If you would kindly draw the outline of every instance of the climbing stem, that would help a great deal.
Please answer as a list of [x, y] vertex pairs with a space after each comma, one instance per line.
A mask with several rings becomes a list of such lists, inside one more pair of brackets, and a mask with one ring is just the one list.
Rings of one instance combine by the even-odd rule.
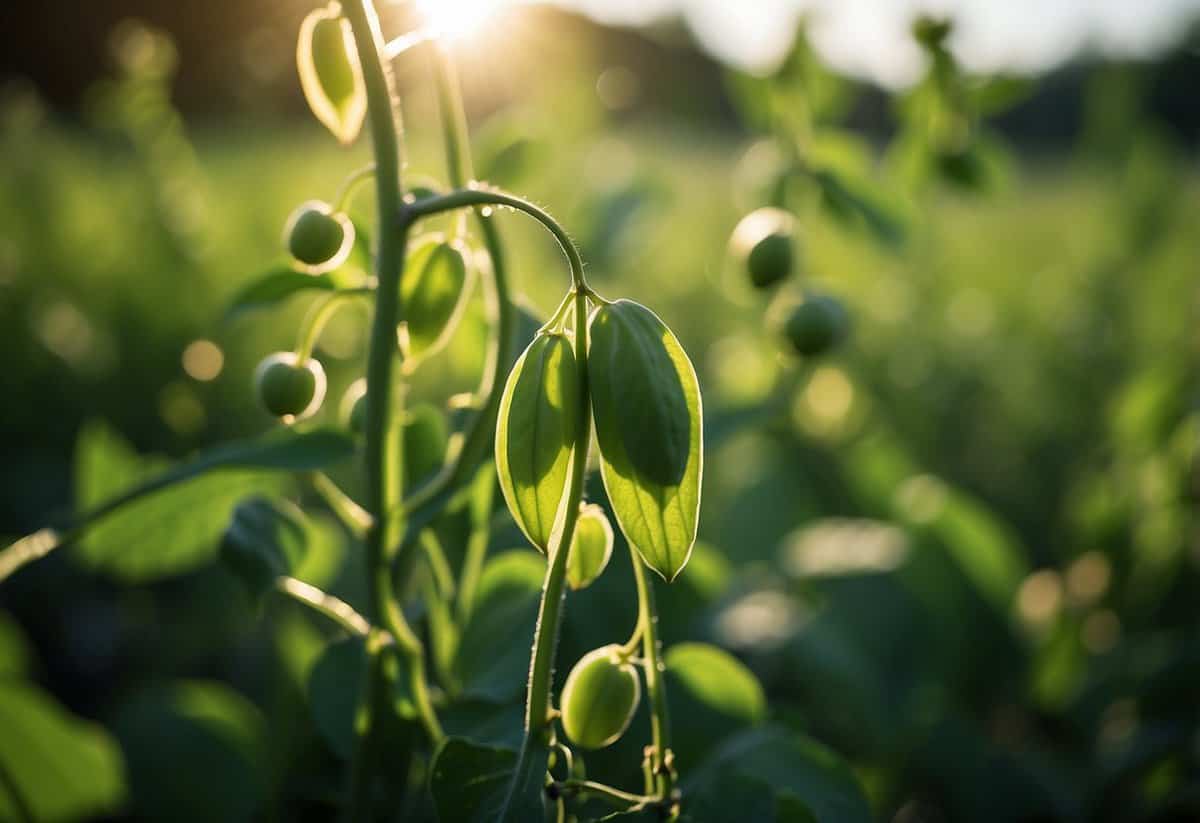
[[674, 777], [670, 753], [670, 729], [668, 707], [663, 675], [664, 667], [661, 657], [661, 643], [658, 633], [658, 619], [653, 587], [641, 558], [631, 546], [630, 552], [636, 584], [639, 606], [639, 630], [641, 635], [643, 666], [650, 703], [651, 730], [650, 769], [654, 784], [647, 791], [653, 790], [661, 798], [669, 798], [673, 790]]
[[[529, 785], [541, 786], [541, 778], [531, 782], [528, 772], [542, 760], [534, 756], [536, 751], [549, 745], [552, 717], [551, 693], [555, 655], [563, 605], [568, 551], [577, 521], [584, 487], [590, 438], [590, 415], [583, 415], [575, 441], [568, 489], [562, 526], [552, 539], [532, 648], [525, 717], [525, 736], [501, 820], [508, 820], [514, 808], [515, 793]], [[590, 408], [590, 399], [587, 372], [587, 297], [580, 291], [575, 298], [575, 352], [578, 365], [578, 382], [579, 408]]]
[[[390, 547], [397, 546], [402, 532], [403, 462], [396, 380], [395, 331], [400, 314], [400, 287], [408, 234], [403, 205], [401, 125], [393, 75], [384, 55], [385, 43], [372, 0], [348, 0], [342, 5], [351, 29], [363, 76], [375, 164], [376, 201], [380, 226], [391, 229], [379, 232], [375, 260], [377, 286], [367, 362], [365, 439], [366, 509], [373, 519], [366, 533], [366, 562], [371, 615], [392, 634], [407, 660], [414, 702], [425, 730], [435, 744], [443, 735], [429, 699], [424, 674], [424, 652], [421, 642], [409, 626], [396, 601], [392, 583]], [[364, 698], [365, 717], [351, 770], [352, 778], [347, 815], [352, 822], [370, 818], [370, 788], [377, 727], [392, 708], [383, 685], [379, 643], [368, 643], [370, 663]]]

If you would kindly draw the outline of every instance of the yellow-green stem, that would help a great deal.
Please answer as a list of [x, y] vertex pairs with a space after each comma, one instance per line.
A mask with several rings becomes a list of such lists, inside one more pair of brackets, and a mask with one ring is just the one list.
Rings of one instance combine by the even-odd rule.
[[639, 630], [641, 635], [643, 651], [643, 665], [650, 702], [651, 732], [651, 771], [654, 781], [654, 787], [647, 786], [647, 791], [653, 790], [658, 797], [668, 799], [673, 789], [673, 777], [670, 767], [665, 758], [670, 747], [670, 732], [668, 707], [663, 676], [664, 668], [661, 657], [661, 644], [658, 634], [658, 619], [653, 587], [640, 556], [631, 546], [630, 551], [639, 602]]

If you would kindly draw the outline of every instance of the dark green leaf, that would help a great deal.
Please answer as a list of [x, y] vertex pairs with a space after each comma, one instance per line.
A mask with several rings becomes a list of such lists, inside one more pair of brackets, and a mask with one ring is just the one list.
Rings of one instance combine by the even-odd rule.
[[685, 773], [696, 765], [724, 739], [747, 727], [760, 724], [766, 716], [766, 699], [758, 679], [737, 659], [717, 647], [699, 643], [683, 643], [671, 647], [665, 657], [667, 687], [670, 705], [679, 716], [688, 718], [688, 722], [675, 728], [674, 746], [681, 771]]
[[[431, 765], [430, 786], [440, 823], [474, 823], [498, 820], [505, 808], [518, 758], [517, 753], [508, 749], [482, 746], [460, 738], [449, 738], [439, 748]], [[543, 816], [541, 797], [548, 756], [545, 749], [536, 746], [537, 751], [524, 771], [529, 777], [516, 793], [504, 819], [515, 823], [541, 820]]]
[[219, 820], [232, 823], [257, 819], [263, 812], [267, 785], [265, 724], [257, 708], [238, 693], [218, 683], [182, 682], [140, 694], [120, 709], [114, 725], [126, 756], [134, 809], [140, 819], [203, 823]]
[[221, 555], [226, 564], [245, 584], [253, 597], [258, 598], [273, 588], [277, 578], [291, 574], [303, 561], [308, 551], [310, 527], [304, 513], [294, 504], [287, 500], [256, 496], [243, 501], [237, 505], [222, 540]]
[[101, 818], [118, 811], [123, 802], [126, 790], [120, 753], [115, 742], [104, 729], [71, 716], [40, 690], [18, 680], [0, 680], [0, 766], [19, 795], [27, 815], [19, 812], [5, 780], [0, 780], [0, 820], [64, 821]]
[[314, 275], [296, 271], [290, 264], [279, 264], [261, 275], [240, 290], [231, 301], [226, 312], [226, 319], [232, 319], [248, 311], [272, 306], [302, 291], [332, 291], [336, 289], [336, 283], [329, 273]]
[[726, 742], [704, 765], [687, 776], [684, 792], [700, 792], [706, 784], [724, 774], [734, 772], [760, 779], [778, 793], [789, 792], [803, 800], [817, 823], [872, 823], [872, 815], [859, 783], [850, 769], [835, 753], [809, 738], [777, 728], [765, 727], [744, 732]]
[[367, 658], [364, 638], [355, 635], [330, 644], [313, 665], [309, 677], [308, 688], [309, 704], [315, 727], [330, 748], [341, 757], [348, 760], [353, 753], [356, 737], [356, 716], [367, 672]]
[[496, 702], [504, 702], [516, 696], [524, 687], [545, 566], [542, 557], [527, 550], [503, 552], [489, 560], [480, 578], [475, 598], [475, 604], [462, 633], [455, 670], [465, 696]]

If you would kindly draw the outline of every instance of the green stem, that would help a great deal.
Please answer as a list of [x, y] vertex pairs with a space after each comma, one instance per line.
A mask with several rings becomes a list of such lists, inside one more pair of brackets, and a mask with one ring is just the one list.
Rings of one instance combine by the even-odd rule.
[[358, 539], [364, 540], [373, 520], [369, 513], [361, 507], [334, 483], [334, 481], [322, 472], [314, 472], [309, 475], [310, 483], [329, 508], [335, 513], [346, 528]]
[[348, 604], [338, 598], [295, 578], [284, 576], [276, 579], [276, 589], [281, 593], [286, 595], [335, 622], [352, 634], [366, 636], [370, 631], [371, 627], [368, 621]]
[[356, 191], [359, 185], [374, 176], [376, 172], [376, 164], [371, 163], [351, 173], [343, 182], [333, 200], [333, 211], [338, 212], [344, 212], [349, 201]]
[[643, 666], [650, 700], [651, 720], [651, 772], [654, 778], [654, 790], [660, 798], [669, 798], [673, 789], [674, 778], [668, 756], [670, 748], [670, 732], [668, 706], [663, 675], [665, 668], [661, 659], [661, 644], [658, 634], [658, 620], [653, 587], [641, 559], [631, 547], [630, 551], [639, 602], [639, 627], [642, 638], [643, 652]]
[[583, 270], [582, 258], [566, 230], [547, 212], [524, 198], [493, 188], [472, 187], [429, 198], [405, 206], [405, 219], [414, 220], [462, 208], [471, 207], [501, 206], [525, 213], [537, 220], [553, 235], [567, 257], [574, 287], [580, 290], [588, 290]]
[[633, 807], [644, 807], [660, 801], [657, 797], [630, 793], [598, 782], [586, 780], [566, 780], [554, 784], [555, 788], [563, 794], [594, 794], [614, 804], [617, 808], [626, 809]]
[[[566, 506], [563, 523], [550, 548], [550, 556], [542, 593], [532, 649], [525, 718], [525, 736], [501, 819], [505, 821], [514, 805], [515, 794], [521, 787], [530, 785], [528, 770], [541, 759], [532, 757], [535, 749], [547, 746], [552, 720], [551, 691], [555, 655], [563, 604], [568, 552], [578, 517], [585, 479], [590, 438], [590, 415], [584, 415], [575, 441], [567, 496], [562, 505]], [[590, 408], [590, 398], [587, 371], [587, 296], [580, 291], [575, 296], [575, 351], [578, 364], [578, 380], [579, 408]]]
[[[372, 0], [347, 0], [342, 7], [350, 24], [363, 75], [376, 169], [376, 200], [380, 227], [376, 257], [377, 290], [368, 351], [365, 435], [366, 509], [373, 519], [366, 536], [368, 587], [372, 613], [391, 633], [408, 659], [414, 701], [424, 727], [434, 743], [444, 736], [429, 700], [424, 674], [424, 650], [396, 602], [392, 585], [389, 547], [396, 545], [402, 532], [403, 462], [396, 387], [395, 332], [400, 314], [400, 288], [409, 225], [405, 222], [401, 176], [401, 126], [392, 72], [383, 55], [385, 44]], [[352, 769], [351, 794], [347, 813], [352, 822], [369, 818], [374, 728], [391, 708], [382, 680], [378, 644], [369, 644], [370, 674], [364, 698], [366, 717]]]

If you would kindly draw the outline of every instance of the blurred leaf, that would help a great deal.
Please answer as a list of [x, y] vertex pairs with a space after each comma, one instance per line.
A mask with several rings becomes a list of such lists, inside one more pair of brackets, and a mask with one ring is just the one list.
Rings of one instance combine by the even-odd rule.
[[1009, 75], [995, 75], [978, 81], [969, 87], [969, 93], [976, 112], [981, 116], [986, 117], [1000, 114], [1019, 105], [1029, 99], [1037, 89], [1037, 85], [1033, 78], [1025, 76]]
[[832, 216], [851, 225], [861, 224], [876, 241], [885, 246], [894, 248], [903, 244], [906, 237], [906, 229], [900, 218], [867, 193], [866, 189], [851, 183], [834, 171], [824, 169], [813, 172], [813, 176], [822, 194], [822, 203]]
[[504, 703], [524, 689], [545, 567], [545, 560], [530, 550], [512, 550], [492, 557], [483, 570], [475, 597], [475, 605], [463, 629], [455, 669], [461, 683], [464, 696]]
[[427, 403], [422, 403], [413, 406], [407, 410], [403, 425], [405, 474], [405, 485], [418, 486], [441, 468], [446, 454], [449, 435], [445, 416], [439, 408]]
[[734, 657], [717, 647], [699, 643], [684, 643], [670, 647], [665, 656], [666, 678], [669, 702], [676, 716], [687, 718], [687, 723], [675, 724], [673, 745], [681, 773], [685, 774], [696, 765], [725, 738], [746, 727], [759, 725], [766, 717], [766, 698], [756, 677]]
[[348, 761], [353, 753], [356, 740], [356, 715], [367, 672], [367, 658], [364, 637], [353, 636], [331, 643], [314, 663], [309, 676], [308, 687], [309, 704], [315, 727], [332, 751]]
[[302, 291], [333, 291], [338, 287], [330, 273], [314, 275], [296, 271], [288, 264], [280, 264], [270, 269], [245, 286], [233, 297], [226, 311], [225, 320], [232, 320], [246, 312], [273, 306]]
[[757, 778], [741, 772], [729, 771], [716, 774], [696, 792], [687, 796], [686, 811], [689, 818], [699, 823], [746, 823], [751, 820], [757, 823], [775, 823], [775, 800], [770, 786]]
[[448, 342], [461, 317], [474, 281], [474, 266], [470, 265], [471, 251], [460, 240], [448, 240], [439, 233], [416, 241], [408, 255], [401, 287], [402, 319], [400, 341], [405, 357], [418, 361], [433, 355]]
[[237, 504], [221, 542], [221, 556], [225, 563], [243, 582], [252, 596], [257, 599], [272, 589], [277, 578], [291, 575], [303, 561], [308, 552], [311, 528], [303, 511], [290, 501], [256, 495]]
[[15, 620], [5, 612], [0, 612], [0, 678], [22, 676], [29, 672], [32, 659], [26, 638]]
[[327, 8], [319, 8], [309, 13], [302, 23], [297, 46], [297, 62], [304, 95], [312, 111], [319, 121], [329, 129], [342, 144], [352, 144], [361, 129], [367, 106], [365, 85], [348, 20]]
[[190, 680], [144, 692], [125, 704], [118, 713], [114, 725], [127, 759], [134, 809], [142, 819], [203, 823], [219, 820], [234, 823], [258, 819], [264, 810], [267, 782], [265, 724], [256, 706], [224, 685]]
[[685, 793], [698, 790], [723, 774], [739, 774], [761, 780], [777, 792], [789, 792], [804, 800], [817, 823], [871, 823], [873, 818], [861, 787], [851, 770], [835, 753], [809, 738], [772, 727], [744, 731], [723, 745], [704, 765], [685, 778]]
[[318, 429], [301, 433], [287, 428], [252, 440], [230, 443], [168, 468], [164, 460], [138, 456], [116, 433], [101, 424], [89, 424], [81, 431], [76, 454], [77, 501], [83, 510], [104, 511], [116, 498], [133, 500], [96, 523], [84, 537], [80, 552], [86, 561], [126, 580], [145, 580], [182, 573], [207, 562], [217, 551], [219, 538], [236, 502], [248, 495], [277, 493], [287, 481], [264, 470], [301, 471], [320, 468], [352, 455], [355, 441], [343, 432]]
[[[513, 750], [483, 746], [458, 738], [448, 738], [439, 748], [431, 765], [430, 784], [440, 823], [475, 823], [479, 821], [496, 819], [504, 805], [517, 763], [517, 754]], [[546, 771], [547, 751], [540, 747], [534, 748], [541, 753], [532, 755], [540, 760], [530, 766], [529, 773], [536, 778], [537, 784], [528, 791], [518, 791], [505, 819], [516, 821], [535, 821], [543, 818], [542, 803], [536, 802], [541, 796], [541, 782]]]
[[[126, 789], [121, 755], [116, 743], [103, 728], [70, 716], [49, 697], [33, 686], [7, 678], [0, 680], [0, 798], [0, 820], [68, 821], [97, 818], [116, 813], [124, 802]], [[10, 792], [9, 780], [23, 801], [17, 806]]]

